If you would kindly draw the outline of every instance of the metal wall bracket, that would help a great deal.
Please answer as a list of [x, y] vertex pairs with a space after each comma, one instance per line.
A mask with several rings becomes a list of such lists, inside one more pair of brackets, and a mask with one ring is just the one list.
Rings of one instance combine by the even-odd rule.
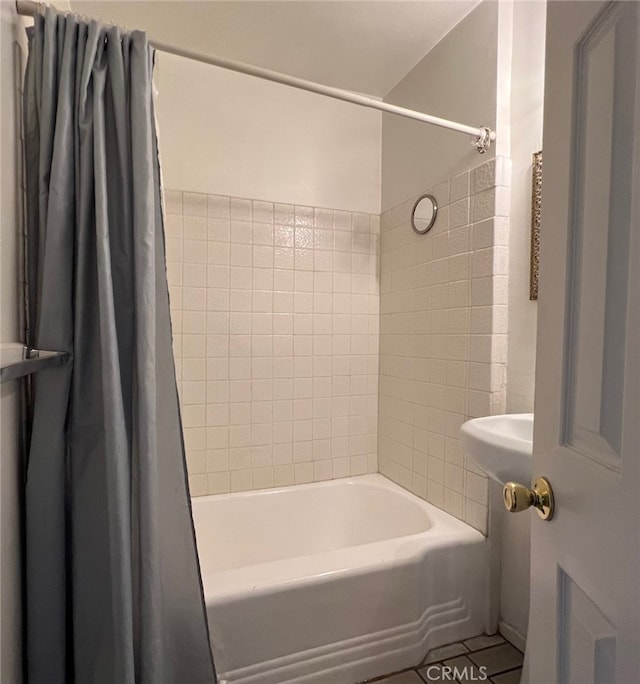
[[481, 127], [481, 132], [478, 136], [472, 143], [472, 144], [480, 154], [484, 154], [490, 149], [492, 140], [495, 139], [495, 135], [490, 128], [486, 127]]
[[0, 344], [0, 383], [2, 383], [20, 378], [46, 368], [64, 365], [69, 359], [70, 355], [66, 352], [48, 351], [29, 348], [20, 343]]

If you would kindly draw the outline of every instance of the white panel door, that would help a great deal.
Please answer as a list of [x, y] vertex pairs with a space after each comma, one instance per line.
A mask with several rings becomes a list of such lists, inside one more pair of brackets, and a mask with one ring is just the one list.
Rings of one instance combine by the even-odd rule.
[[640, 684], [640, 111], [640, 2], [550, 2], [548, 6], [544, 136], [544, 164], [533, 474], [547, 477], [554, 488], [556, 511], [552, 521], [542, 521], [532, 512], [532, 582], [528, 651], [530, 684]]

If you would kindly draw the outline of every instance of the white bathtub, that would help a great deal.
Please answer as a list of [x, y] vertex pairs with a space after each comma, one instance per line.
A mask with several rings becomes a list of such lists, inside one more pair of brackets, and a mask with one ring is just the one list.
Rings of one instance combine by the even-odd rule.
[[259, 684], [282, 684], [286, 682], [349, 684], [417, 664], [428, 649], [485, 631], [488, 553], [487, 542], [480, 533], [376, 474], [359, 477], [269, 490], [194, 498], [193, 509], [213, 649], [220, 681]]

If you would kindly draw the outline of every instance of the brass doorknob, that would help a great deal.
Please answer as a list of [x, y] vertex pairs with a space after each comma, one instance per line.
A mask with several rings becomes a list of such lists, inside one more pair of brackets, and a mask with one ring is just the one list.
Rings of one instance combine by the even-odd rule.
[[552, 487], [546, 478], [542, 477], [536, 479], [531, 489], [521, 484], [513, 482], [508, 482], [504, 485], [503, 492], [503, 497], [505, 508], [510, 512], [520, 512], [532, 506], [535, 508], [539, 516], [544, 520], [551, 520], [555, 509], [555, 505]]

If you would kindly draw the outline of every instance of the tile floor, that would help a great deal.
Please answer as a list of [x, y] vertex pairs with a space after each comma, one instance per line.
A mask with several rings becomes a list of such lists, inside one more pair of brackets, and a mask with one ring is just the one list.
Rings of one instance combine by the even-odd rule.
[[489, 636], [483, 635], [461, 642], [452, 643], [433, 650], [428, 653], [423, 662], [416, 667], [401, 672], [370, 680], [369, 683], [384, 684], [436, 684], [443, 683], [456, 684], [483, 681], [493, 684], [519, 684], [522, 672], [523, 654], [499, 635]]

